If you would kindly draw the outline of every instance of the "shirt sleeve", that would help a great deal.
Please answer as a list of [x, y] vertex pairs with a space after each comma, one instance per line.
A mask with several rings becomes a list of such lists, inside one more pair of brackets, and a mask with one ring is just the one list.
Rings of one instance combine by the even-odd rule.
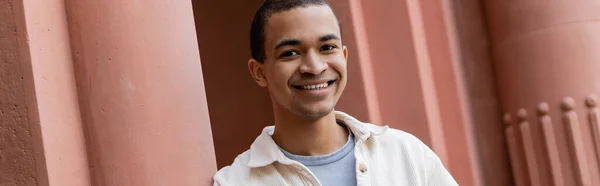
[[213, 186], [220, 186], [229, 185], [232, 183], [226, 183], [228, 182], [226, 176], [229, 172], [229, 166], [222, 168], [221, 170], [217, 171], [213, 177]]
[[438, 156], [426, 145], [422, 144], [425, 161], [426, 169], [426, 178], [425, 182], [427, 186], [457, 186], [458, 184], [444, 166]]

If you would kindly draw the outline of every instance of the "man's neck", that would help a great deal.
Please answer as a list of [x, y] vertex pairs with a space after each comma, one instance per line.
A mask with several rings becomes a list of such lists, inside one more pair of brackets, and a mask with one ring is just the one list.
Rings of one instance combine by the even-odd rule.
[[273, 136], [274, 141], [282, 148], [291, 153], [297, 155], [312, 156], [328, 154], [334, 152], [343, 146], [347, 141], [349, 133], [347, 128], [338, 124], [337, 124], [334, 111], [323, 117], [316, 119], [307, 119], [292, 113], [286, 112], [279, 112], [275, 111], [275, 130]]

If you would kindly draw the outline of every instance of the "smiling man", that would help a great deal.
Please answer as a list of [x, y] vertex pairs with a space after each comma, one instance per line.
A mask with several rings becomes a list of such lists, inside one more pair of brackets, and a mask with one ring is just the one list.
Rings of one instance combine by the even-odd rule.
[[375, 185], [379, 186], [398, 185], [419, 185], [436, 186], [457, 185], [434, 152], [414, 136], [401, 131], [362, 122], [334, 108], [346, 85], [348, 76], [346, 69], [348, 52], [342, 41], [341, 29], [337, 18], [326, 0], [266, 0], [257, 12], [252, 23], [250, 34], [252, 58], [248, 61], [248, 67], [252, 76], [259, 86], [266, 87], [270, 95], [274, 114], [274, 126], [266, 127], [247, 151], [238, 156], [232, 165], [225, 167], [215, 174], [214, 185], [322, 185], [326, 186], [339, 185]]

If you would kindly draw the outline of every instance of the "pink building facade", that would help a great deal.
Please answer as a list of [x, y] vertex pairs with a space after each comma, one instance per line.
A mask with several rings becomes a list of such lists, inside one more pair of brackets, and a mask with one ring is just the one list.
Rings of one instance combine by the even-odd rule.
[[[0, 185], [28, 185], [93, 186], [212, 185], [212, 176], [218, 169], [231, 163], [236, 155], [246, 150], [264, 126], [272, 124], [271, 104], [267, 91], [255, 85], [248, 73], [246, 62], [250, 55], [248, 36], [251, 19], [262, 0], [229, 1], [195, 0], [148, 1], [130, 0], [78, 1], [74, 0], [0, 0]], [[350, 76], [346, 89], [336, 108], [365, 121], [401, 129], [417, 136], [435, 151], [461, 186], [541, 186], [600, 185], [600, 112], [595, 94], [600, 94], [600, 3], [589, 1], [566, 1], [526, 0], [520, 1], [422, 0], [329, 0], [341, 21], [344, 43], [349, 49], [348, 71]]]

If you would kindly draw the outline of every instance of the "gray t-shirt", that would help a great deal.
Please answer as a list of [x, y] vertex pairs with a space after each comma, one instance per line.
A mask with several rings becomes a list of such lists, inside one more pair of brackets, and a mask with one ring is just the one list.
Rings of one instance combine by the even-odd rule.
[[322, 186], [352, 186], [356, 185], [356, 171], [355, 173], [356, 160], [354, 154], [354, 148], [355, 144], [353, 134], [349, 132], [348, 140], [346, 144], [335, 152], [326, 155], [318, 156], [304, 156], [292, 154], [281, 148], [280, 149], [285, 156], [302, 164], [308, 168], [317, 178]]

